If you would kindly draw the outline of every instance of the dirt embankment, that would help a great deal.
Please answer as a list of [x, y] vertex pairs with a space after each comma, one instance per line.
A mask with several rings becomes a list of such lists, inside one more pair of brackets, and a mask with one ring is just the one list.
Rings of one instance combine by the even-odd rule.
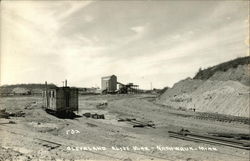
[[176, 83], [173, 87], [169, 89], [164, 93], [157, 99], [157, 103], [166, 105], [181, 109], [189, 109], [198, 111], [203, 112], [209, 112], [223, 114], [238, 116], [246, 117], [250, 117], [249, 109], [250, 105], [250, 87], [248, 86], [250, 77], [250, 73], [248, 71], [249, 65], [239, 65], [235, 68], [231, 68], [224, 72], [220, 71], [215, 72], [210, 78], [205, 80], [193, 79], [189, 78]]

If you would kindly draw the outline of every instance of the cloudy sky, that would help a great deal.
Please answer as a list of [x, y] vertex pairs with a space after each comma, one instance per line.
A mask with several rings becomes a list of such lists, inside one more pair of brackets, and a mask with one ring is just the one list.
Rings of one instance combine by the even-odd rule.
[[113, 74], [118, 75], [118, 81], [125, 83], [133, 82], [139, 84], [141, 88], [150, 88], [150, 81], [156, 89], [171, 85], [187, 77], [193, 77], [200, 67], [205, 68], [228, 60], [247, 55], [249, 50], [249, 15], [248, 1], [201, 1], [197, 0], [173, 1], [169, 0], [147, 1], [106, 1], [39, 1], [35, 2], [29, 1], [15, 1], [11, 2], [5, 1], [1, 2], [1, 84], [30, 83], [42, 83], [46, 80], [57, 85], [62, 85], [62, 81], [67, 78], [69, 85], [87, 87], [100, 86], [101, 77]]

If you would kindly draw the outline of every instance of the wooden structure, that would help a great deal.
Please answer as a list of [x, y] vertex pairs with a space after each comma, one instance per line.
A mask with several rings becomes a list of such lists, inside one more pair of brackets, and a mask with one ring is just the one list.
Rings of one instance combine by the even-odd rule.
[[58, 113], [71, 113], [75, 111], [78, 111], [78, 90], [77, 88], [73, 88], [67, 87], [67, 81], [65, 81], [65, 86], [63, 87], [57, 87], [53, 89], [47, 89], [47, 81], [46, 84], [45, 91], [43, 91], [43, 100], [44, 106], [46, 110]]
[[133, 93], [138, 93], [138, 91], [139, 85], [135, 85], [132, 83], [125, 84], [118, 82], [116, 83], [119, 84], [119, 88], [118, 93], [124, 94]]

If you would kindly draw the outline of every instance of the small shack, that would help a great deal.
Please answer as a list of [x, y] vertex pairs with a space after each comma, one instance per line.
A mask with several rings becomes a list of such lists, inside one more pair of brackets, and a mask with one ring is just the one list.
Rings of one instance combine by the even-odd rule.
[[43, 100], [44, 106], [47, 111], [58, 113], [71, 113], [75, 111], [78, 111], [78, 89], [76, 88], [67, 87], [67, 81], [65, 81], [65, 86], [61, 87], [57, 87], [52, 89], [47, 89], [47, 81], [45, 84], [45, 89], [43, 92]]

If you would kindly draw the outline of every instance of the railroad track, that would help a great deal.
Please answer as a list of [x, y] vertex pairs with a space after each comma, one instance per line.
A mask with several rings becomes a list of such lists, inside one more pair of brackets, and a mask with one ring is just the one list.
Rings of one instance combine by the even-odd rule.
[[234, 139], [224, 138], [213, 136], [211, 136], [207, 134], [202, 134], [192, 133], [188, 131], [179, 131], [181, 132], [168, 131], [170, 137], [177, 138], [179, 139], [191, 141], [198, 142], [206, 143], [211, 144], [215, 144], [227, 146], [237, 148], [246, 150], [250, 150], [250, 142], [247, 140], [238, 140]]

